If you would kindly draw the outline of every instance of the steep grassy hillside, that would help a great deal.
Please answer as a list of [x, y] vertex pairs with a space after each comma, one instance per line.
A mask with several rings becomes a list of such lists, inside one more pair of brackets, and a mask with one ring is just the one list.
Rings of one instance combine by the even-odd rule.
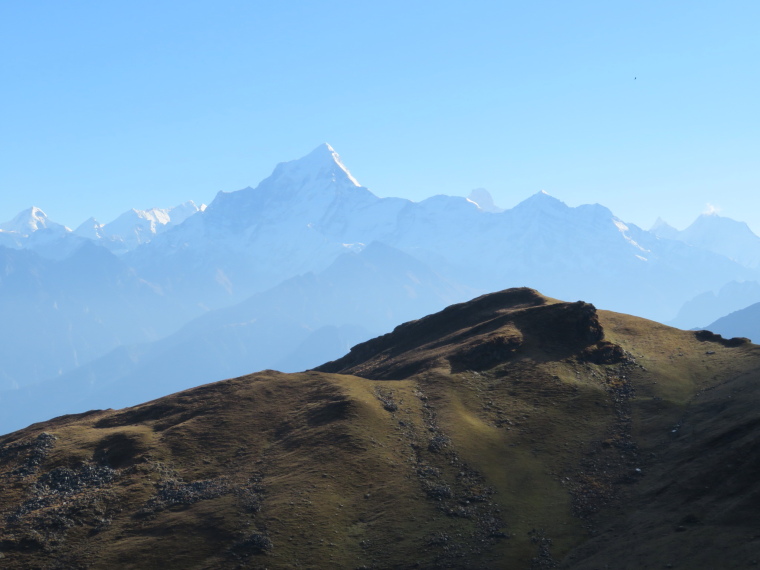
[[9, 435], [0, 440], [0, 565], [10, 568], [605, 568], [744, 568], [760, 558], [758, 462], [760, 348], [741, 339], [727, 341], [709, 333], [681, 331], [633, 317], [596, 310], [586, 303], [560, 303], [525, 288], [485, 296], [399, 327], [393, 333], [357, 346], [347, 356], [313, 371], [294, 374], [266, 371], [193, 389], [132, 408], [58, 418]]

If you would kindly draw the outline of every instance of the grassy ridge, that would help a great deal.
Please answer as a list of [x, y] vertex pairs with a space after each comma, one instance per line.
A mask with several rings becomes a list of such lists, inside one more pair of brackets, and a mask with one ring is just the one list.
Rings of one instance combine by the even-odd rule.
[[[292, 374], [266, 371], [189, 390], [132, 408], [58, 418], [9, 435], [0, 442], [0, 562], [4, 567], [127, 568], [402, 568], [661, 567], [701, 568], [704, 560], [720, 561], [723, 568], [744, 567], [760, 555], [750, 533], [756, 522], [755, 446], [759, 347], [674, 329], [637, 318], [601, 311], [583, 303], [562, 303], [522, 288], [487, 296], [408, 324], [315, 371]], [[733, 547], [729, 557], [719, 544]]]

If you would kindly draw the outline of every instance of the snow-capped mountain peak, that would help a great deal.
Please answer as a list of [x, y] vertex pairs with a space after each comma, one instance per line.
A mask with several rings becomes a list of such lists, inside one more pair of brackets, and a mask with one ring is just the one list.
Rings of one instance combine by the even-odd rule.
[[568, 207], [565, 203], [549, 194], [545, 191], [541, 190], [519, 203], [515, 208], [516, 211], [563, 211], [568, 209]]
[[139, 210], [133, 208], [122, 214], [113, 221], [108, 223], [103, 226], [104, 235], [119, 236], [130, 236], [135, 235], [140, 243], [146, 240], [140, 235], [145, 233], [145, 237], [155, 235], [158, 230], [170, 222], [169, 209], [153, 208], [146, 210]]
[[687, 243], [719, 253], [750, 267], [760, 267], [760, 238], [752, 232], [746, 223], [721, 216], [716, 212], [709, 212], [701, 215], [688, 227], [680, 233], [679, 238]]
[[475, 203], [482, 211], [493, 213], [499, 213], [504, 211], [504, 209], [496, 206], [490, 193], [484, 188], [476, 188], [471, 191], [467, 198], [471, 202]]
[[659, 237], [662, 237], [670, 239], [677, 239], [679, 231], [664, 220], [659, 216], [651, 227], [649, 231]]
[[91, 217], [85, 221], [74, 230], [74, 234], [83, 237], [95, 240], [101, 239], [103, 236], [102, 228], [103, 224], [99, 223], [94, 217]]
[[0, 230], [7, 232], [15, 232], [22, 236], [28, 236], [37, 231], [43, 229], [51, 229], [69, 231], [68, 228], [49, 219], [45, 212], [36, 206], [33, 206], [22, 211], [11, 220], [7, 222], [0, 224]]
[[202, 204], [198, 207], [193, 200], [189, 200], [168, 210], [168, 214], [170, 218], [170, 225], [174, 226], [178, 225], [194, 214], [205, 211], [206, 205]]
[[757, 238], [745, 222], [738, 221], [719, 215], [716, 211], [711, 211], [700, 215], [689, 227], [684, 230], [685, 235], [705, 233], [715, 231], [721, 231], [739, 236]]
[[195, 213], [205, 210], [205, 205], [198, 206], [191, 200], [172, 208], [152, 208], [145, 210], [132, 209], [124, 213], [113, 221], [103, 226], [106, 235], [123, 237], [135, 233], [143, 233], [146, 237], [159, 233], [172, 226], [178, 225]]
[[663, 221], [659, 218], [652, 227], [650, 231], [657, 236], [681, 241], [693, 246], [708, 250], [727, 257], [747, 267], [755, 268], [760, 267], [760, 238], [751, 231], [747, 224], [719, 215], [717, 211], [710, 211], [700, 215], [692, 224], [682, 231], [677, 230]]
[[343, 164], [331, 145], [324, 143], [302, 158], [278, 164], [271, 175], [265, 179], [255, 188], [247, 188], [234, 192], [219, 192], [202, 216], [206, 227], [223, 227], [237, 231], [264, 223], [276, 223], [282, 227], [292, 224], [296, 227], [323, 228], [340, 219], [342, 224], [350, 222], [354, 217], [353, 212], [380, 199], [360, 185]]
[[112, 221], [103, 225], [94, 218], [90, 218], [75, 229], [75, 235], [97, 241], [115, 253], [122, 254], [150, 241], [157, 235], [172, 227], [177, 226], [193, 215], [205, 210], [205, 204], [199, 206], [190, 200], [172, 208], [152, 208], [144, 210], [133, 208], [125, 212]]
[[279, 182], [287, 181], [291, 184], [302, 186], [319, 182], [336, 183], [347, 186], [360, 187], [359, 183], [343, 164], [337, 152], [327, 143], [323, 143], [302, 158], [278, 164], [271, 177]]

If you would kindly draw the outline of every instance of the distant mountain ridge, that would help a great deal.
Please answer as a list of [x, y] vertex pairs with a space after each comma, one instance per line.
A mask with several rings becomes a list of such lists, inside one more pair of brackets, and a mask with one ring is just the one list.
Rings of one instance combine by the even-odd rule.
[[760, 341], [760, 302], [756, 302], [748, 306], [725, 315], [711, 323], [705, 327], [722, 335], [726, 335], [740, 337], [746, 337], [756, 342]]
[[[754, 304], [760, 302], [760, 284], [756, 281], [747, 281], [741, 282], [731, 281], [716, 291], [708, 291], [695, 297], [683, 305], [674, 319], [666, 323], [672, 326], [689, 329], [702, 328], [713, 330], [713, 322], [724, 316]], [[749, 336], [745, 334], [732, 334], [728, 336]], [[722, 334], [726, 334], [725, 330], [715, 330]], [[760, 335], [756, 337], [760, 340]]]
[[205, 212], [155, 238], [152, 242], [127, 254], [127, 260], [146, 278], [183, 297], [202, 291], [205, 306], [216, 307], [240, 300], [296, 274], [323, 269], [342, 252], [374, 241], [385, 243], [418, 258], [451, 281], [481, 290], [493, 290], [509, 285], [532, 284], [556, 296], [592, 298], [598, 305], [661, 320], [672, 318], [682, 303], [705, 291], [719, 288], [730, 280], [752, 280], [758, 271], [700, 247], [684, 247], [679, 241], [658, 239], [655, 235], [623, 222], [600, 204], [571, 208], [542, 191], [504, 212], [483, 211], [474, 201], [459, 197], [436, 196], [417, 202], [396, 198], [379, 198], [358, 184], [329, 145], [322, 145], [304, 158], [280, 164], [258, 187], [217, 195]]
[[64, 258], [82, 244], [84, 239], [92, 241], [107, 248], [114, 253], [121, 254], [149, 241], [158, 234], [184, 221], [192, 215], [205, 209], [205, 205], [198, 206], [191, 200], [172, 208], [153, 208], [146, 210], [130, 209], [108, 224], [101, 224], [94, 218], [90, 218], [81, 224], [73, 231], [67, 227], [51, 220], [43, 210], [35, 206], [29, 208], [21, 212], [11, 220], [0, 224], [0, 245], [16, 249], [29, 249], [51, 258]]
[[355, 344], [391, 330], [400, 322], [417, 318], [472, 296], [472, 292], [447, 282], [416, 259], [384, 244], [373, 243], [358, 253], [346, 252], [322, 272], [295, 277], [233, 306], [207, 312], [162, 339], [143, 343], [126, 342], [98, 358], [43, 383], [13, 391], [0, 391], [0, 406], [8, 410], [0, 418], [0, 433], [17, 429], [30, 422], [79, 410], [103, 407], [122, 407], [195, 386], [201, 383], [240, 375], [252, 370], [274, 368], [288, 372], [310, 368], [343, 355]]
[[32, 206], [26, 210], [22, 211], [10, 221], [0, 224], [0, 231], [6, 232], [15, 233], [23, 237], [27, 237], [37, 231], [45, 229], [60, 232], [64, 232], [68, 230], [66, 227], [50, 220], [44, 212], [38, 207]]
[[760, 238], [752, 232], [746, 223], [737, 221], [721, 216], [716, 213], [701, 214], [692, 224], [680, 232], [659, 219], [651, 229], [652, 233], [661, 237], [678, 240], [728, 257], [747, 267], [756, 268], [760, 265]]
[[[740, 308], [709, 294], [732, 283], [760, 283], [760, 274], [750, 253], [754, 238], [737, 222], [708, 218], [689, 235], [709, 235], [703, 224], [719, 224], [721, 239], [693, 244], [666, 237], [666, 223], [652, 233], [625, 222], [601, 204], [570, 207], [542, 190], [507, 211], [497, 208], [486, 191], [475, 191], [468, 197], [437, 195], [416, 203], [402, 198], [380, 198], [361, 185], [326, 143], [300, 159], [281, 163], [258, 186], [218, 194], [206, 208], [190, 202], [173, 209], [131, 210], [106, 225], [91, 219], [73, 231], [49, 220], [39, 208], [31, 208], [1, 227], [0, 243], [12, 269], [3, 282], [28, 282], [34, 286], [8, 297], [8, 338], [28, 338], [28, 345], [14, 341], [0, 348], [0, 375], [6, 388], [85, 378], [93, 388], [126, 379], [153, 361], [165, 372], [163, 380], [148, 372], [156, 390], [177, 389], [170, 374], [203, 355], [210, 368], [197, 367], [207, 380], [246, 372], [245, 366], [274, 366], [287, 369], [334, 357], [334, 351], [369, 334], [380, 334], [406, 319], [440, 308], [440, 303], [460, 301], [483, 292], [528, 285], [556, 298], [587, 299], [597, 306], [661, 321], [679, 318], [683, 327], [704, 326], [723, 307]], [[219, 314], [234, 315], [234, 307], [251, 311], [242, 327], [223, 319], [213, 324]], [[343, 283], [334, 275], [347, 275], [351, 263], [362, 264], [364, 277]], [[289, 340], [260, 358], [256, 351], [279, 335]], [[275, 295], [285, 310], [275, 314], [260, 301]], [[309, 317], [322, 297], [332, 316]], [[374, 274], [369, 258], [390, 251]], [[80, 395], [72, 393], [61, 413], [78, 411], [73, 403]], [[403, 269], [402, 256], [425, 271]], [[42, 342], [52, 330], [56, 339], [46, 351]], [[177, 340], [193, 328], [197, 336]], [[754, 290], [748, 285], [746, 299], [750, 301]], [[270, 327], [261, 326], [266, 313]]]
[[[486, 190], [476, 189], [468, 199], [439, 195], [417, 203], [398, 198], [378, 198], [358, 183], [331, 146], [323, 144], [301, 159], [281, 163], [259, 186], [234, 192], [220, 192], [207, 209], [189, 202], [174, 209], [131, 210], [107, 225], [89, 219], [72, 233], [89, 238], [120, 254], [145, 279], [186, 304], [221, 308], [303, 272], [323, 270], [344, 251], [360, 249], [368, 242], [383, 242], [415, 256], [450, 279], [484, 291], [522, 283], [534, 285], [560, 297], [585, 296], [604, 306], [664, 321], [673, 320], [680, 306], [700, 294], [718, 289], [730, 281], [752, 281], [759, 278], [760, 241], [745, 224], [714, 215], [704, 215], [682, 233], [659, 220], [649, 233], [617, 218], [607, 209], [599, 205], [570, 208], [542, 191], [507, 211], [496, 208]], [[48, 240], [33, 247], [43, 255], [61, 259], [80, 243], [59, 244]], [[684, 249], [667, 241], [679, 241], [694, 246]], [[49, 223], [41, 210], [33, 209], [44, 223]], [[30, 224], [18, 218], [14, 227]]]
[[139, 278], [122, 260], [103, 248], [87, 241], [61, 262], [44, 258], [33, 251], [0, 247], [0, 313], [4, 319], [0, 331], [0, 389], [18, 388], [56, 377], [105, 354], [119, 345], [156, 340], [178, 326], [185, 311], [173, 301]]
[[74, 234], [94, 240], [116, 253], [124, 253], [152, 239], [158, 234], [185, 221], [190, 216], [205, 209], [205, 205], [198, 206], [191, 200], [178, 206], [166, 209], [156, 208], [145, 210], [132, 209], [122, 214], [114, 220], [106, 224], [101, 224], [93, 218], [88, 219], [74, 230]]

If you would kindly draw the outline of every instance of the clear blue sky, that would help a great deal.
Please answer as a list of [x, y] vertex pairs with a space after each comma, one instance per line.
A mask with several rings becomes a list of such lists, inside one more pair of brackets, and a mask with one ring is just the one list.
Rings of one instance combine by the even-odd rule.
[[209, 202], [217, 191], [256, 185], [278, 162], [300, 157], [322, 142], [331, 143], [360, 182], [379, 195], [421, 199], [437, 193], [465, 195], [475, 186], [490, 189], [497, 203], [508, 208], [542, 188], [571, 205], [599, 202], [623, 219], [648, 228], [658, 215], [683, 228], [710, 204], [760, 232], [760, 5], [758, 1], [467, 1], [191, 1], [41, 1], [0, 3], [0, 222], [32, 204], [41, 207], [52, 218], [73, 228], [91, 215], [106, 223], [128, 208], [168, 207], [189, 199]]

